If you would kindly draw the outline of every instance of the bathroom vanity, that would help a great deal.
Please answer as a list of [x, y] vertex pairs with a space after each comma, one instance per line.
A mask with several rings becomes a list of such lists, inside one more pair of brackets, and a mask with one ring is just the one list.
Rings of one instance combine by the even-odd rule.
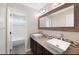
[[48, 46], [47, 41], [48, 39], [44, 37], [42, 38], [38, 38], [30, 37], [30, 43], [31, 41], [30, 46], [31, 50], [34, 54], [35, 55], [47, 55], [58, 54], [62, 54], [53, 49]]
[[[72, 44], [65, 50], [67, 51], [59, 52], [61, 51], [57, 48], [55, 48], [51, 46], [52, 47], [49, 46], [47, 41], [52, 39], [48, 39], [47, 37], [41, 37], [39, 38], [31, 36], [30, 39], [30, 43], [31, 41], [30, 45], [31, 51], [32, 51], [34, 55], [56, 55], [69, 54], [79, 54], [79, 49], [76, 45]], [[58, 50], [59, 50], [59, 51], [58, 52]]]
[[[44, 41], [43, 42], [41, 38], [41, 40], [39, 39], [35, 39], [31, 37], [30, 39], [31, 43], [30, 45], [31, 49], [31, 51], [32, 51], [34, 55], [52, 55], [53, 53], [49, 50], [48, 50], [46, 42], [46, 41], [43, 37]], [[54, 52], [54, 51], [53, 50], [53, 52]]]

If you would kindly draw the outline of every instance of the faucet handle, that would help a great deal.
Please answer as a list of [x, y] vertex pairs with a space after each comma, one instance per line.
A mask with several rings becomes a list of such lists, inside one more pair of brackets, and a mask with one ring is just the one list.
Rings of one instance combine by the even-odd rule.
[[61, 37], [63, 37], [63, 34], [61, 34]]
[[63, 34], [61, 34], [60, 39], [63, 40], [64, 40]]

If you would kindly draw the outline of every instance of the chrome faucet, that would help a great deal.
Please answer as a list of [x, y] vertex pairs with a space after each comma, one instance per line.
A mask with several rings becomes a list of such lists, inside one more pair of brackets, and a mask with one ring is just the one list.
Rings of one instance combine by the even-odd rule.
[[60, 39], [60, 40], [64, 40], [63, 34], [61, 34]]

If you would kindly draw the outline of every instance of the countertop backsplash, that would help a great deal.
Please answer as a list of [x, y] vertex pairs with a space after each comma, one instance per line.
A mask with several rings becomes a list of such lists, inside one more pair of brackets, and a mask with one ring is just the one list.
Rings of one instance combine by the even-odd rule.
[[79, 32], [71, 32], [61, 31], [49, 30], [38, 30], [40, 31], [45, 34], [46, 34], [50, 35], [54, 37], [58, 37], [59, 38], [62, 33], [64, 38], [75, 42], [79, 42]]

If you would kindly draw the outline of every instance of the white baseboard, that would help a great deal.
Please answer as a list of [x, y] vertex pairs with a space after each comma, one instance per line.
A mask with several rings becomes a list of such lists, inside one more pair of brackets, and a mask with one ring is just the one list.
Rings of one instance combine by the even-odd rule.
[[31, 51], [31, 49], [27, 49], [27, 50], [24, 51], [27, 52]]

